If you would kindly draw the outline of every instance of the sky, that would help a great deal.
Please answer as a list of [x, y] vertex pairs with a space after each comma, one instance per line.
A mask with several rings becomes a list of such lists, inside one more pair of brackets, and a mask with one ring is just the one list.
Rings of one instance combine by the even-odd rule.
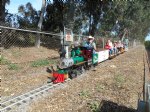
[[150, 40], [150, 32], [149, 34], [146, 38], [145, 40]]
[[30, 2], [32, 4], [33, 8], [37, 9], [35, 10], [40, 10], [42, 5], [42, 0], [10, 0], [10, 4], [6, 6], [6, 10], [7, 9], [9, 13], [13, 13], [14, 14], [18, 13], [18, 7], [21, 5], [26, 5], [26, 3]]

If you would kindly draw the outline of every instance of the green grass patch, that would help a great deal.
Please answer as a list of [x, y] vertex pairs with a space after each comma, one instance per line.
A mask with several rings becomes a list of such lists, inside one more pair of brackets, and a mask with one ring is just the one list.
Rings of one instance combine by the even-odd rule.
[[31, 66], [34, 67], [46, 66], [50, 64], [51, 63], [53, 62], [51, 62], [47, 59], [43, 59], [45, 60], [39, 60], [32, 62]]
[[17, 70], [21, 68], [16, 64], [8, 64], [8, 69], [11, 70]]
[[7, 65], [9, 70], [17, 70], [21, 68], [16, 64], [11, 63], [10, 61], [4, 58], [4, 56], [0, 56], [0, 65]]
[[89, 91], [81, 91], [79, 94], [79, 96], [87, 98], [89, 95]]
[[9, 61], [8, 60], [3, 57], [5, 56], [0, 56], [0, 65], [5, 64], [9, 64], [11, 62]]
[[99, 103], [96, 101], [94, 101], [88, 104], [92, 112], [99, 112]]

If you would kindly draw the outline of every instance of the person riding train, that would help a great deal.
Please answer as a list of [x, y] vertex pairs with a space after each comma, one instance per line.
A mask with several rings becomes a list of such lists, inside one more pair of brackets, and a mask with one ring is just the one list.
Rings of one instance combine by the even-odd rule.
[[115, 55], [119, 54], [118, 53], [117, 45], [117, 41], [115, 41], [113, 45], [114, 56]]
[[[88, 49], [93, 51], [92, 54], [92, 62], [94, 69], [92, 70], [96, 70], [95, 66], [98, 64], [98, 53], [95, 51], [97, 51], [96, 44], [94, 41], [94, 37], [90, 36], [88, 36], [87, 41], [84, 45], [84, 47], [86, 47]], [[89, 52], [91, 52], [90, 50]]]
[[88, 36], [87, 41], [84, 45], [84, 47], [91, 48], [95, 49], [93, 50], [96, 51], [96, 45], [94, 41], [94, 37], [90, 36]]
[[120, 39], [117, 44], [117, 46], [118, 52], [122, 52], [123, 51], [123, 47], [124, 47]]
[[113, 45], [111, 41], [112, 40], [107, 40], [105, 47], [105, 49], [108, 49], [109, 51], [109, 55], [112, 55], [113, 53]]

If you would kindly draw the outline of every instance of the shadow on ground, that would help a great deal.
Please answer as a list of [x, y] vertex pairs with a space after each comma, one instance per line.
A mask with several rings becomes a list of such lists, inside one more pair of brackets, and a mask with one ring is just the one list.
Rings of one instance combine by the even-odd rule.
[[90, 106], [88, 106], [86, 105], [79, 109], [77, 112], [136, 112], [138, 111], [132, 108], [129, 108], [123, 105], [118, 105], [118, 104], [111, 101], [102, 100], [98, 106], [97, 107], [93, 105], [92, 107]]
[[129, 108], [125, 106], [121, 105], [119, 105], [116, 103], [109, 101], [103, 100], [100, 105], [97, 111], [95, 112], [137, 112], [135, 109]]

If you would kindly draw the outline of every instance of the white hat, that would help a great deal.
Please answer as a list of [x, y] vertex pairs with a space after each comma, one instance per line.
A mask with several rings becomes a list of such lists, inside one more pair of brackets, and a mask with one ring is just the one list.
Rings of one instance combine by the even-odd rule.
[[88, 39], [94, 39], [94, 37], [90, 36], [88, 36]]

